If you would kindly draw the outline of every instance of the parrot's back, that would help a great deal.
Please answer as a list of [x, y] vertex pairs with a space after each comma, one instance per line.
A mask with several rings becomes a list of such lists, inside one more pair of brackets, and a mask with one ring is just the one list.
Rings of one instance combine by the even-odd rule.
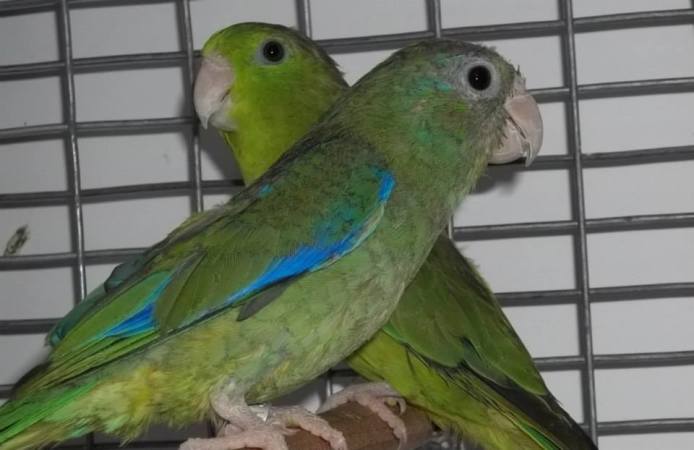
[[[285, 394], [328, 369], [378, 330], [393, 311], [404, 285], [413, 275], [437, 232], [432, 228], [415, 241], [402, 238], [411, 225], [425, 230], [429, 219], [402, 221], [402, 208], [413, 209], [412, 196], [399, 195], [394, 200], [395, 181], [363, 143], [339, 140], [351, 153], [329, 138], [316, 145], [334, 146], [332, 170], [308, 170], [326, 166], [314, 151], [312, 159], [289, 155], [285, 161], [294, 168], [290, 177], [280, 178], [282, 168], [266, 176], [229, 205], [190, 219], [131, 265], [113, 273], [124, 279], [79, 318], [54, 337], [58, 341], [48, 360], [23, 378], [10, 401], [0, 407], [0, 450], [36, 447], [99, 430], [128, 439], [137, 436], [155, 422], [183, 426], [209, 415], [209, 397], [219, 385], [231, 385], [250, 402], [264, 401]], [[322, 174], [329, 177], [321, 189], [302, 194], [299, 186]], [[308, 230], [300, 224], [315, 217]], [[406, 250], [412, 258], [399, 258]]]
[[509, 323], [496, 299], [471, 262], [461, 255], [451, 240], [441, 235], [427, 260], [403, 295], [398, 307], [385, 327], [348, 359], [350, 366], [369, 379], [387, 381], [412, 403], [426, 410], [440, 428], [449, 429], [478, 443], [489, 450], [593, 450], [597, 448], [585, 432], [556, 401], [545, 385], [529, 354]]

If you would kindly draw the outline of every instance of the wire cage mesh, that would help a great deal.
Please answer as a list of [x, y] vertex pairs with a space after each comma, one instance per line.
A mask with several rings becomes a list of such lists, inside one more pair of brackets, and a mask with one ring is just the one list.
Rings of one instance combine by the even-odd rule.
[[[187, 197], [191, 212], [203, 210], [207, 195], [225, 193], [242, 185], [237, 176], [205, 179], [201, 131], [192, 112], [192, 85], [197, 55], [192, 7], [197, 0], [152, 0], [144, 2], [104, 0], [7, 0], [0, 2], [0, 18], [6, 22], [16, 18], [43, 13], [55, 14], [59, 59], [0, 66], [0, 84], [51, 76], [60, 78], [62, 120], [48, 123], [0, 126], [0, 144], [40, 145], [43, 140], [58, 139], [64, 143], [67, 180], [65, 188], [0, 194], [0, 211], [57, 206], [69, 207], [69, 244], [58, 251], [0, 257], [0, 272], [11, 275], [59, 267], [72, 270], [75, 302], [86, 296], [89, 265], [113, 264], [138, 253], [140, 248], [91, 248], [85, 245], [85, 207], [115, 200]], [[499, 293], [503, 305], [520, 307], [570, 305], [576, 308], [577, 354], [536, 358], [542, 372], [578, 371], [580, 375], [580, 407], [585, 428], [603, 444], [603, 437], [652, 433], [694, 433], [694, 415], [687, 417], [651, 417], [622, 420], [598, 420], [596, 370], [686, 366], [694, 365], [694, 347], [671, 351], [599, 353], [594, 350], [593, 316], [595, 305], [665, 298], [694, 299], [694, 277], [655, 283], [591, 284], [590, 236], [640, 230], [690, 230], [694, 224], [694, 210], [595, 217], [586, 210], [591, 207], [584, 182], [587, 168], [626, 168], [636, 165], [694, 160], [694, 135], [681, 145], [651, 146], [587, 153], [582, 145], [581, 110], [591, 100], [694, 93], [694, 73], [684, 76], [602, 82], [580, 83], [576, 39], [583, 34], [615, 30], [687, 26], [690, 34], [694, 33], [694, 8], [691, 3], [677, 9], [616, 13], [575, 17], [576, 5], [570, 0], [557, 2], [558, 16], [553, 19], [446, 27], [445, 14], [453, 1], [421, 0], [426, 27], [422, 30], [319, 39], [319, 43], [338, 58], [362, 52], [390, 51], [425, 38], [444, 37], [483, 41], [556, 37], [560, 45], [560, 84], [531, 90], [542, 105], [556, 104], [565, 119], [567, 153], [541, 154], [533, 166], [491, 170], [492, 178], [512, 172], [562, 170], [568, 172], [568, 217], [559, 220], [523, 221], [462, 226], [459, 213], [452, 222], [449, 232], [459, 243], [559, 236], [571, 239], [573, 266], [573, 288], [533, 289]], [[174, 117], [150, 117], [83, 121], [78, 114], [75, 79], [77, 75], [119, 70], [163, 68], [181, 68], [183, 113]], [[151, 181], [114, 186], [84, 187], [83, 145], [92, 137], [121, 136], [165, 132], [183, 134], [187, 151], [185, 180]], [[138, 4], [165, 4], [174, 7], [178, 50], [98, 56], [75, 56], [71, 23], [79, 11], [114, 6], [125, 8]], [[55, 309], [39, 309], [27, 317], [0, 318], [0, 338], [17, 338], [44, 333], [56, 322]], [[314, 11], [320, 3], [300, 0], [288, 6], [295, 11], [297, 27], [312, 37], [319, 19]], [[178, 440], [134, 441], [128, 447], [174, 447]], [[352, 375], [338, 368], [327, 375], [327, 390], [332, 390], [334, 380]], [[105, 448], [115, 444], [97, 443], [91, 438], [72, 446]], [[0, 379], [0, 398], [7, 397], [12, 385]], [[9, 350], [0, 356], [3, 366], [14, 364]], [[0, 302], [10, 302], [8, 290], [0, 286]], [[690, 200], [694, 200], [694, 185], [683, 186]], [[466, 2], [457, 2], [457, 7], [465, 9]], [[372, 6], [364, 4], [364, 16]], [[627, 448], [614, 443], [608, 448]]]

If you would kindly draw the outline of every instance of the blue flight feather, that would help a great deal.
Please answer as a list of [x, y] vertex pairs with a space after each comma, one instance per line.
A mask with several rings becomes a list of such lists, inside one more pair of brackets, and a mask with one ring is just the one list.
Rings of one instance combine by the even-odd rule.
[[104, 337], [121, 336], [129, 336], [153, 328], [154, 324], [153, 319], [153, 302], [146, 305], [135, 313], [123, 321], [106, 332]]
[[236, 301], [262, 289], [263, 288], [274, 283], [308, 271], [314, 270], [330, 260], [340, 256], [350, 250], [355, 236], [353, 232], [346, 238], [333, 245], [324, 247], [318, 246], [301, 246], [295, 253], [291, 255], [279, 258], [268, 267], [265, 272], [245, 287], [237, 291], [227, 299], [227, 304], [232, 304]]
[[127, 318], [104, 333], [102, 337], [125, 337], [134, 335], [146, 331], [152, 330], [155, 326], [154, 317], [154, 305], [156, 301], [161, 295], [172, 280], [174, 275], [169, 275], [153, 290], [145, 300], [143, 306]]
[[386, 201], [390, 196], [395, 185], [395, 180], [392, 174], [385, 170], [381, 169], [377, 169], [377, 173], [381, 178], [381, 183], [379, 189], [378, 195], [379, 199], [382, 203]]

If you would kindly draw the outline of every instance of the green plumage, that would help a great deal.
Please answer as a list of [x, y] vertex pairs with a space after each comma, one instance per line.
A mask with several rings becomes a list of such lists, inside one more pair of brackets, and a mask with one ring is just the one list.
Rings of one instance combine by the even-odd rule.
[[[58, 325], [50, 340], [55, 346], [45, 362], [23, 378], [9, 401], [0, 407], [0, 450], [38, 447], [93, 431], [112, 433], [128, 440], [156, 422], [180, 426], [210, 415], [210, 399], [224, 392], [232, 401], [254, 403], [271, 399], [304, 384], [354, 351], [382, 326], [393, 311], [404, 288], [420, 266], [460, 198], [471, 189], [485, 168], [490, 149], [498, 147], [505, 118], [502, 104], [512, 88], [515, 70], [496, 54], [476, 46], [442, 40], [409, 47], [389, 58], [339, 100], [318, 125], [289, 151], [276, 166], [224, 206], [194, 216], [137, 258], [118, 267], [87, 305]], [[462, 65], [471, 57], [482, 58], [495, 66], [500, 78], [498, 94], [482, 102], [457, 87]], [[484, 130], [472, 125], [481, 114], [491, 117]]]
[[361, 374], [370, 379], [386, 380], [408, 400], [430, 412], [434, 421], [441, 427], [455, 430], [490, 449], [585, 449], [594, 448], [585, 434], [552, 397], [533, 364], [530, 356], [507, 320], [493, 295], [470, 262], [462, 256], [448, 238], [441, 236], [430, 255], [405, 293], [387, 326], [348, 359], [348, 363]]
[[[472, 264], [461, 256], [449, 238], [441, 235], [425, 263], [405, 292], [389, 323], [346, 361], [367, 379], [387, 381], [410, 402], [426, 410], [440, 427], [452, 429], [491, 450], [544, 449], [593, 449], [593, 443], [550, 394], [526, 349], [510, 325], [493, 294]], [[230, 90], [234, 105], [225, 112], [236, 127], [221, 134], [231, 146], [246, 181], [251, 182], [275, 162], [293, 142], [291, 136], [300, 135], [317, 120], [346, 87], [332, 60], [319, 48], [297, 33], [282, 27], [258, 24], [231, 27], [216, 34], [206, 43], [204, 55], [219, 54], [228, 59], [236, 72], [244, 75], [236, 78]], [[269, 69], [254, 63], [251, 57], [262, 43], [270, 39], [281, 42], [291, 54], [284, 62]], [[435, 138], [438, 131], [424, 126], [411, 135], [422, 145]], [[418, 89], [431, 89], [435, 83], [423, 79], [413, 85]], [[355, 114], [369, 114], [369, 105], [363, 105]], [[384, 124], [373, 121], [374, 134]]]

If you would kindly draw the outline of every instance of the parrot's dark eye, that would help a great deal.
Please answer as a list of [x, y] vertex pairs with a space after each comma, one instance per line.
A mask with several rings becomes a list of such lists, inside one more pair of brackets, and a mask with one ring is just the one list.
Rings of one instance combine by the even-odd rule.
[[467, 74], [467, 79], [470, 86], [474, 89], [478, 91], [483, 91], [487, 89], [491, 85], [492, 81], [492, 75], [487, 67], [481, 65], [477, 65], [471, 68], [470, 68]]
[[272, 40], [263, 44], [262, 50], [262, 54], [265, 60], [271, 63], [277, 63], [283, 60], [285, 55], [285, 50], [282, 44], [276, 41]]
[[501, 76], [494, 62], [484, 57], [472, 57], [465, 61], [464, 65], [460, 69], [460, 75], [459, 82], [464, 94], [469, 98], [474, 100], [483, 99], [489, 99], [498, 95], [501, 87]]

